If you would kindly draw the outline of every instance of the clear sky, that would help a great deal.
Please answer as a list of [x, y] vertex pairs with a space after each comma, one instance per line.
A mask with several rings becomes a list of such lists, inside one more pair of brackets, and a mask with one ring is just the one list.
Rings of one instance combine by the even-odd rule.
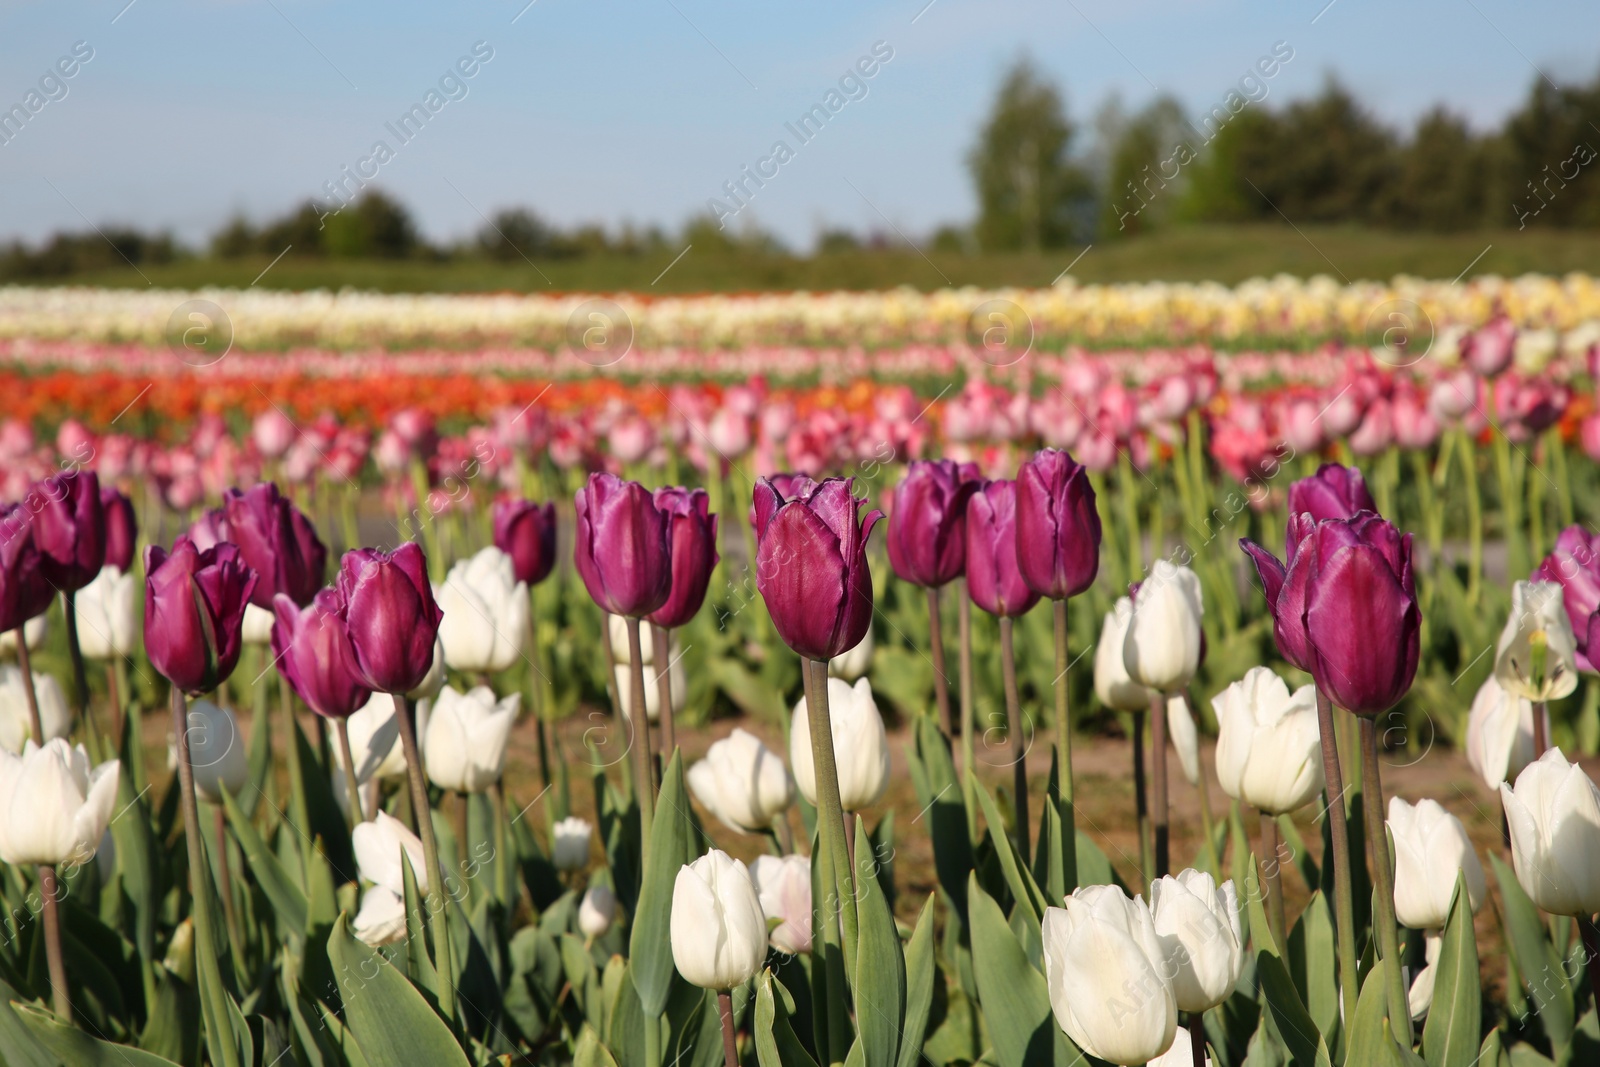
[[[794, 153], [756, 194], [746, 215], [802, 248], [827, 224], [919, 235], [974, 211], [964, 158], [1004, 69], [1023, 51], [1064, 88], [1072, 116], [1083, 125], [1113, 92], [1132, 109], [1169, 90], [1193, 113], [1207, 108], [1280, 40], [1295, 57], [1269, 84], [1269, 105], [1315, 93], [1334, 71], [1383, 119], [1400, 126], [1441, 100], [1485, 128], [1516, 108], [1539, 73], [1561, 85], [1590, 80], [1600, 68], [1600, 5], [1591, 0], [1018, 0], [763, 0], [477, 0], [467, 3], [276, 0], [0, 0], [0, 111], [20, 103], [79, 41], [93, 49], [0, 151], [0, 236], [35, 239], [58, 228], [85, 229], [85, 219], [167, 229], [196, 243], [238, 211], [260, 221], [315, 195], [385, 141], [393, 157], [365, 168], [410, 206], [430, 240], [466, 236], [495, 208], [529, 204], [553, 221], [679, 225], [783, 139]], [[787, 129], [875, 47], [893, 53], [805, 145]], [[480, 42], [493, 56], [435, 97], [445, 103], [406, 144], [387, 129]]]

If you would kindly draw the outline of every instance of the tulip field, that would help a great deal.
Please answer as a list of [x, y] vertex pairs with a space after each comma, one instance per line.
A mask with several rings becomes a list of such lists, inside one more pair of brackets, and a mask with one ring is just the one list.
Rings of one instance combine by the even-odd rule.
[[1327, 279], [833, 294], [384, 296], [371, 293], [0, 289], [0, 1064], [227, 1067], [965, 1065], [1580, 1067], [1600, 1063], [1600, 407], [1600, 280], [1571, 276], [1338, 284]]

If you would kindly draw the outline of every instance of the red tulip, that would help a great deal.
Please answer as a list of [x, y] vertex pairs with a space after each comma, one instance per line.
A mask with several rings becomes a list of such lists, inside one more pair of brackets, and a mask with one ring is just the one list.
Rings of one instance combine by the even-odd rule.
[[272, 631], [271, 642], [277, 668], [298, 695], [315, 712], [326, 717], [347, 717], [361, 707], [372, 695], [362, 680], [349, 637], [343, 604], [336, 589], [324, 588], [315, 595], [310, 605], [302, 609], [287, 595], [280, 593], [274, 599], [275, 622]]
[[719, 559], [717, 548], [718, 517], [708, 513], [709, 499], [705, 490], [664, 487], [656, 490], [653, 497], [656, 508], [669, 516], [669, 533], [671, 588], [667, 601], [647, 618], [653, 624], [670, 630], [684, 625], [701, 609], [711, 574]]
[[147, 547], [145, 557], [146, 585], [144, 632], [146, 654], [160, 673], [192, 696], [212, 690], [229, 677], [237, 662], [242, 643], [241, 628], [245, 609], [258, 578], [243, 560], [236, 545], [221, 543], [200, 551], [189, 538], [180, 536], [169, 554], [156, 544]]
[[911, 583], [928, 588], [941, 587], [964, 572], [966, 551], [965, 520], [967, 503], [979, 484], [965, 477], [959, 465], [950, 460], [914, 461], [893, 493], [887, 538], [888, 555], [896, 575]]
[[212, 532], [239, 546], [242, 557], [257, 573], [260, 579], [252, 600], [258, 607], [271, 610], [276, 593], [285, 593], [298, 605], [308, 604], [322, 584], [326, 568], [326, 551], [307, 518], [286, 498], [282, 496], [274, 483], [260, 483], [245, 492], [233, 487], [224, 492], [222, 508], [207, 517]]
[[405, 693], [417, 687], [426, 677], [432, 665], [441, 614], [433, 595], [423, 551], [413, 542], [406, 542], [391, 553], [375, 549], [352, 550], [344, 555], [336, 583], [357, 668], [364, 686], [378, 692]]
[[555, 563], [557, 522], [554, 504], [548, 502], [542, 505], [526, 500], [504, 498], [495, 501], [492, 507], [494, 544], [511, 557], [516, 579], [531, 586], [543, 581], [550, 573]]
[[996, 480], [983, 483], [972, 496], [968, 504], [966, 522], [966, 560], [968, 592], [973, 602], [985, 611], [998, 617], [1015, 617], [1024, 614], [1038, 602], [1040, 595], [1024, 580], [1020, 567], [1020, 548], [1017, 521], [1020, 494], [1017, 481]]
[[1097, 574], [1101, 531], [1094, 490], [1089, 482], [1087, 469], [1062, 450], [1043, 448], [1021, 466], [1015, 485], [1015, 520], [1018, 544], [1017, 562], [1023, 580], [1039, 595], [1059, 600], [1079, 595], [1092, 585]]
[[657, 507], [649, 491], [637, 482], [626, 481], [608, 473], [593, 473], [576, 497], [575, 567], [594, 601], [608, 613], [641, 618], [663, 606], [671, 591], [671, 550], [668, 535], [668, 514]]
[[137, 539], [137, 522], [131, 499], [113, 487], [103, 487], [100, 494], [106, 523], [105, 564], [115, 566], [126, 574], [133, 561]]
[[104, 564], [106, 553], [106, 523], [97, 476], [93, 471], [73, 470], [50, 477], [32, 486], [23, 504], [32, 514], [34, 542], [38, 547], [43, 578], [61, 592], [77, 591], [94, 579]]

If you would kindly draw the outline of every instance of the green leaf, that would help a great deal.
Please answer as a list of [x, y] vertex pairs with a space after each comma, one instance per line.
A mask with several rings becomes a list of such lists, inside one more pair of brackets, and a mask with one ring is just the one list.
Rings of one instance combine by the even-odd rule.
[[649, 857], [630, 933], [629, 954], [634, 984], [646, 1017], [658, 1017], [665, 1008], [674, 969], [670, 940], [670, 918], [673, 888], [678, 872], [692, 852], [693, 828], [689, 819], [681, 752], [676, 752], [666, 769], [652, 827]]
[[1423, 1055], [1429, 1067], [1471, 1067], [1478, 1062], [1478, 1037], [1481, 1026], [1481, 996], [1478, 959], [1470, 900], [1463, 876], [1458, 873], [1455, 896], [1444, 932], [1440, 954], [1434, 969], [1434, 997], [1423, 1032]]
[[1292, 852], [1294, 859], [1307, 886], [1315, 890], [1320, 885], [1321, 879], [1320, 869], [1307, 846], [1302, 835], [1290, 815], [1280, 815], [1277, 820], [1283, 840]]
[[1282, 953], [1272, 935], [1263, 904], [1264, 896], [1258, 875], [1258, 863], [1253, 853], [1249, 853], [1245, 872], [1246, 902], [1249, 929], [1252, 943], [1258, 952], [1264, 952], [1281, 961]]
[[756, 1007], [754, 1033], [757, 1057], [760, 1067], [817, 1067], [816, 1062], [802, 1045], [790, 1026], [783, 998], [775, 993], [776, 980], [769, 969], [757, 979]]
[[308, 904], [304, 893], [283, 868], [276, 856], [267, 846], [254, 825], [233, 797], [223, 790], [223, 801], [227, 816], [254, 880], [272, 905], [281, 925], [280, 929], [299, 940], [305, 939], [307, 926]]
[[1374, 1067], [1420, 1067], [1423, 1061], [1397, 1040], [1388, 1012], [1388, 1002], [1384, 967], [1398, 964], [1381, 962], [1371, 970], [1362, 986], [1358, 999], [1355, 1019], [1349, 1029], [1346, 1063], [1352, 1066], [1370, 1064]]
[[[7, 1065], [62, 1064], [72, 1067], [177, 1067], [170, 1061], [140, 1049], [96, 1039], [83, 1031], [62, 1023], [51, 1014], [29, 1005], [11, 1003], [14, 991], [0, 983], [0, 994], [6, 999], [0, 1013], [10, 1017], [0, 1028], [0, 1057]], [[13, 1049], [10, 1039], [16, 1032], [13, 1019], [28, 1036]], [[36, 1050], [45, 1052], [46, 1059], [35, 1059]]]
[[908, 753], [908, 764], [922, 767], [921, 775], [912, 775], [918, 786], [918, 803], [923, 807], [934, 854], [934, 866], [939, 881], [958, 916], [965, 918], [967, 874], [973, 867], [974, 861], [965, 805], [950, 753], [932, 720], [919, 716], [915, 721], [912, 753]]
[[905, 948], [904, 959], [906, 986], [904, 1018], [896, 1067], [917, 1067], [922, 1057], [922, 1049], [936, 984], [939, 979], [933, 933], [933, 898], [931, 894], [925, 904], [912, 935]]
[[1319, 890], [1313, 894], [1288, 937], [1289, 966], [1309, 1012], [1325, 1039], [1334, 1033], [1340, 1021], [1340, 1014], [1335, 931], [1329, 903]]
[[329, 938], [328, 947], [349, 1029], [370, 1067], [409, 1067], [416, 1064], [469, 1067], [469, 1062], [452, 1033], [419, 991], [384, 957], [355, 938], [349, 929], [347, 917], [341, 914]]
[[876, 876], [876, 859], [863, 821], [858, 814], [855, 819], [856, 890], [859, 921], [856, 980], [853, 989], [858, 1027], [857, 1041], [869, 1067], [890, 1067], [896, 1063], [906, 995], [905, 965], [895, 922]]
[[976, 873], [969, 875], [968, 897], [973, 961], [981, 1008], [999, 1067], [1034, 1067], [1052, 1063], [1060, 1067], [1082, 1062], [1082, 1054], [1073, 1048], [1054, 1018], [1045, 977], [1031, 965], [1024, 950], [1015, 938], [998, 904], [978, 885]]
[[1532, 996], [1546, 1032], [1555, 1048], [1560, 1049], [1571, 1042], [1575, 1018], [1572, 989], [1558, 956], [1546, 937], [1545, 928], [1533, 903], [1522, 888], [1513, 871], [1497, 855], [1490, 853], [1490, 862], [1500, 889], [1500, 907], [1508, 946], [1525, 986]]
[[403, 902], [405, 910], [407, 930], [403, 954], [406, 964], [407, 975], [429, 1003], [437, 1010], [438, 973], [433, 961], [429, 954], [426, 935], [427, 924], [422, 895], [417, 883], [412, 865], [407, 862], [401, 864], [403, 885]]
[[[154, 838], [151, 832], [148, 803], [137, 790], [133, 774], [119, 775], [116, 817], [110, 824], [124, 891], [133, 905], [134, 917], [132, 936], [147, 971], [155, 962], [155, 929], [161, 894], [156, 859]], [[121, 767], [131, 767], [143, 756], [130, 721], [124, 737]], [[145, 990], [148, 997], [154, 990], [148, 983]]]
[[1024, 858], [1019, 856], [1014, 843], [1006, 832], [1000, 813], [994, 801], [982, 784], [969, 772], [974, 789], [984, 814], [1003, 874], [1014, 898], [1024, 909], [1036, 937], [1045, 906], [1044, 897], [1027, 866]]
[[610, 1052], [601, 1042], [598, 1034], [592, 1026], [585, 1024], [581, 1031], [573, 1056], [573, 1067], [617, 1067], [617, 1062]]

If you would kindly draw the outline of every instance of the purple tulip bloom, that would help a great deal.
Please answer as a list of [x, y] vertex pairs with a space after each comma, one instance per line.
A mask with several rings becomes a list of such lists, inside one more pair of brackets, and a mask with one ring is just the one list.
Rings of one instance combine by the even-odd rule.
[[326, 568], [326, 551], [310, 524], [289, 499], [282, 496], [274, 483], [264, 482], [244, 491], [232, 487], [224, 493], [223, 508], [206, 516], [210, 530], [239, 547], [242, 557], [260, 576], [252, 601], [259, 607], [272, 610], [275, 594], [285, 593], [298, 605], [308, 604], [322, 584]]
[[951, 460], [911, 462], [905, 478], [895, 487], [887, 537], [888, 556], [895, 573], [904, 580], [929, 589], [942, 586], [964, 573], [966, 548], [965, 521], [967, 502], [980, 483], [963, 476], [961, 468]]
[[972, 601], [985, 611], [998, 617], [1016, 617], [1027, 613], [1041, 597], [1023, 577], [1020, 567], [1020, 540], [1017, 530], [1020, 492], [1018, 482], [1010, 480], [994, 480], [982, 484], [972, 496], [967, 508], [966, 529], [967, 585]]
[[494, 502], [492, 510], [494, 544], [511, 557], [516, 580], [527, 583], [531, 588], [548, 577], [555, 563], [557, 522], [554, 504], [549, 502], [541, 505], [528, 500], [516, 499], [501, 499]]
[[237, 547], [225, 542], [200, 551], [188, 537], [179, 537], [170, 554], [155, 544], [147, 547], [145, 556], [146, 584], [144, 631], [146, 654], [160, 673], [191, 696], [211, 691], [227, 679], [236, 665], [242, 644], [241, 629], [244, 612], [257, 580], [254, 570], [245, 564]]
[[720, 557], [717, 550], [718, 517], [708, 513], [709, 498], [705, 490], [676, 487], [664, 487], [656, 490], [653, 497], [656, 508], [669, 516], [669, 537], [671, 588], [667, 601], [647, 618], [653, 624], [670, 630], [684, 625], [701, 609], [711, 574]]
[[281, 593], [274, 598], [275, 619], [270, 640], [278, 670], [300, 697], [315, 712], [326, 717], [348, 717], [371, 697], [371, 691], [363, 684], [348, 634], [343, 605], [336, 589], [324, 588], [315, 595], [310, 605], [300, 609], [289, 596]]
[[61, 592], [74, 592], [91, 582], [104, 564], [106, 553], [106, 523], [97, 476], [93, 471], [73, 470], [37, 482], [30, 489], [23, 504], [32, 514], [34, 541], [40, 553], [40, 564], [44, 579]]
[[1316, 520], [1349, 518], [1362, 511], [1378, 512], [1360, 469], [1329, 463], [1321, 465], [1315, 475], [1293, 482], [1288, 491], [1288, 511], [1290, 515], [1308, 513]]
[[30, 513], [21, 503], [0, 505], [0, 630], [12, 631], [48, 609], [56, 591], [43, 577], [40, 552], [35, 544]]
[[405, 542], [391, 554], [377, 549], [352, 550], [344, 555], [337, 579], [337, 588], [359, 677], [366, 687], [378, 692], [405, 693], [419, 686], [431, 667], [442, 612], [435, 601], [423, 551], [413, 542]]
[[206, 509], [193, 523], [186, 534], [198, 550], [203, 551], [217, 544], [230, 542], [228, 523], [225, 508]]
[[105, 564], [116, 566], [122, 573], [127, 573], [133, 562], [137, 540], [137, 524], [135, 512], [130, 499], [114, 487], [102, 487], [100, 495], [106, 523]]
[[1039, 595], [1058, 600], [1078, 595], [1091, 587], [1097, 574], [1102, 528], [1087, 470], [1063, 450], [1044, 448], [1021, 466], [1016, 481], [1015, 525], [1018, 544], [1018, 565], [1023, 579]]
[[[815, 487], [817, 483], [806, 474], [793, 472], [778, 472], [765, 478], [784, 500], [808, 497]], [[757, 527], [757, 509], [753, 498], [749, 511], [749, 521], [752, 528]]]
[[1558, 536], [1553, 550], [1532, 574], [1532, 580], [1558, 582], [1563, 588], [1563, 601], [1578, 646], [1577, 665], [1580, 670], [1592, 672], [1596, 669], [1588, 653], [1590, 631], [1600, 610], [1600, 536], [1591, 538], [1581, 526], [1573, 525], [1562, 531]]
[[671, 592], [672, 573], [668, 514], [657, 507], [650, 492], [637, 482], [625, 481], [607, 472], [591, 473], [586, 485], [576, 495], [575, 566], [592, 598], [603, 610], [616, 615], [643, 617], [661, 608]]
[[786, 499], [768, 478], [757, 480], [753, 497], [758, 546], [756, 558], [757, 585], [780, 637], [800, 656], [824, 661], [857, 646], [872, 623], [873, 591], [865, 548], [872, 529], [883, 513], [875, 509], [858, 521], [859, 500], [852, 496], [853, 479], [830, 478], [820, 483], [795, 483], [805, 494]]

